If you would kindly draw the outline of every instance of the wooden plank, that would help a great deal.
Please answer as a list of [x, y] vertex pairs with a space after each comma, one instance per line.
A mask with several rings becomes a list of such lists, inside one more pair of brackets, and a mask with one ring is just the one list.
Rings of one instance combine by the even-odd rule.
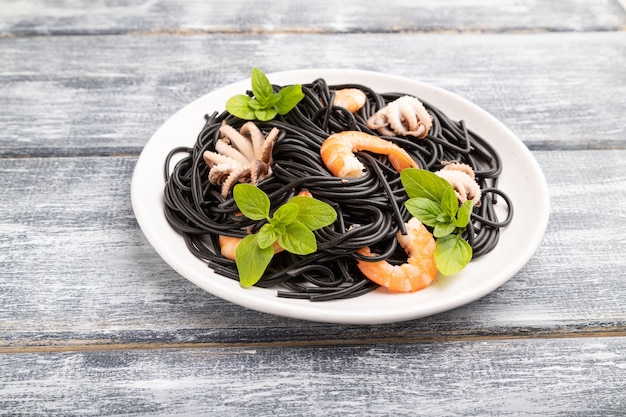
[[136, 158], [130, 157], [0, 159], [4, 189], [0, 196], [0, 351], [18, 351], [23, 348], [50, 347], [65, 350], [87, 345], [159, 344], [164, 343], [221, 343], [341, 341], [351, 344], [364, 341], [464, 339], [484, 336], [507, 337], [577, 334], [626, 333], [626, 315], [623, 302], [626, 297], [623, 275], [626, 264], [626, 220], [623, 208], [626, 204], [626, 150], [595, 151], [535, 152], [549, 182], [552, 207], [551, 222], [538, 253], [517, 275], [495, 292], [465, 307], [424, 319], [389, 325], [367, 326], [346, 326], [290, 320], [248, 310], [209, 295], [172, 271], [146, 242], [135, 221], [131, 207], [129, 185]]
[[376, 345], [293, 348], [249, 347], [202, 349], [171, 349], [0, 355], [0, 367], [3, 371], [3, 382], [0, 386], [0, 408], [9, 415], [118, 415], [132, 416], [199, 415], [244, 416], [272, 415], [349, 416], [462, 415], [501, 416], [524, 415], [588, 415], [617, 416], [626, 413], [626, 337], [597, 339], [512, 340], [391, 345], [383, 343]]
[[[626, 128], [621, 119], [626, 112], [625, 38], [623, 33], [557, 34], [512, 35], [370, 34], [345, 35], [339, 38], [320, 35], [242, 36], [209, 35], [191, 36], [51, 37], [0, 39], [3, 61], [0, 77], [0, 118], [3, 128], [0, 138], [0, 155], [11, 156], [44, 155], [84, 155], [137, 154], [158, 127], [175, 112], [193, 100], [220, 86], [248, 77], [252, 66], [259, 66], [266, 72], [315, 67], [359, 68], [404, 76], [430, 83], [457, 93], [484, 108], [511, 128], [533, 149], [615, 148], [624, 146]], [[406, 65], [407, 56], [417, 57], [414, 65]]]
[[336, 2], [329, 0], [314, 0], [296, 5], [289, 1], [271, 1], [260, 7], [254, 2], [243, 0], [229, 1], [227, 5], [220, 1], [186, 1], [162, 0], [146, 2], [118, 1], [113, 4], [97, 4], [87, 1], [59, 2], [40, 0], [15, 0], [4, 3], [0, 17], [0, 36], [19, 36], [59, 34], [116, 34], [134, 32], [223, 32], [228, 33], [245, 31], [257, 33], [304, 32], [340, 32], [469, 31], [514, 31], [533, 30], [562, 31], [597, 31], [616, 30], [623, 26], [624, 11], [617, 0], [598, 0], [591, 2], [581, 0], [569, 1], [566, 8], [548, 0], [530, 1], [473, 0], [469, 1], [449, 0], [432, 3], [421, 2], [389, 1], [382, 4], [369, 0]]

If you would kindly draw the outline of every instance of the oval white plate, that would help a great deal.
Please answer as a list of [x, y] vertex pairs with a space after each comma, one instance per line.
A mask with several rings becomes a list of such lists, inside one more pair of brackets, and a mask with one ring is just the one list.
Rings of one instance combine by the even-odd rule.
[[163, 214], [164, 162], [169, 151], [177, 146], [192, 146], [204, 124], [204, 114], [223, 110], [226, 100], [249, 89], [251, 81], [247, 79], [218, 89], [194, 101], [175, 114], [161, 126], [148, 142], [140, 155], [133, 175], [131, 188], [132, 204], [138, 222], [147, 239], [162, 258], [181, 275], [205, 290], [216, 296], [245, 307], [272, 314], [314, 321], [359, 324], [386, 323], [413, 319], [446, 311], [474, 301], [496, 289], [517, 273], [535, 253], [543, 237], [549, 219], [549, 201], [546, 181], [536, 161], [526, 147], [510, 130], [488, 113], [468, 101], [442, 89], [410, 79], [378, 73], [358, 70], [292, 70], [267, 75], [272, 83], [282, 85], [311, 82], [320, 77], [325, 78], [329, 84], [356, 83], [368, 86], [379, 92], [402, 92], [420, 97], [438, 107], [454, 120], [464, 119], [468, 127], [489, 141], [502, 157], [503, 170], [498, 186], [511, 197], [514, 207], [513, 222], [502, 231], [499, 244], [492, 252], [472, 262], [459, 274], [449, 277], [440, 276], [433, 285], [415, 293], [390, 293], [383, 289], [352, 299], [321, 302], [276, 297], [276, 289], [241, 288], [237, 282], [216, 274], [188, 251], [182, 238], [168, 224]]

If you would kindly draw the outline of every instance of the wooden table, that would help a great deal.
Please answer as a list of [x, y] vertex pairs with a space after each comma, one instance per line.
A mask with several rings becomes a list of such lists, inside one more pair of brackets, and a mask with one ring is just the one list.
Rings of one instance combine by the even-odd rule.
[[[162, 0], [117, 2], [6, 0], [0, 6], [0, 169], [3, 189], [0, 198], [0, 415], [57, 415], [220, 415], [249, 416], [342, 415], [384, 416], [413, 415], [626, 415], [626, 13], [622, 2], [615, 0], [422, 2], [353, 0], [342, 3], [322, 0], [305, 2], [187, 1]], [[550, 224], [538, 252], [518, 274], [491, 294], [462, 308], [416, 320], [384, 325], [338, 325], [287, 319], [249, 310], [214, 297], [175, 273], [148, 244], [134, 217], [130, 201], [130, 179], [140, 151], [156, 129], [178, 109], [215, 88], [247, 77], [253, 65], [269, 72], [313, 67], [365, 69], [409, 77], [450, 90], [483, 107], [513, 130], [531, 150], [547, 177], [551, 202]]]

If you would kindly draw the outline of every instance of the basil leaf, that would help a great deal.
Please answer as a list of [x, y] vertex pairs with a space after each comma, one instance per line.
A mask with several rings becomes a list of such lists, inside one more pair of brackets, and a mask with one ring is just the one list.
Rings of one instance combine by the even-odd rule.
[[274, 213], [272, 218], [269, 222], [276, 228], [285, 227], [293, 222], [298, 217], [299, 211], [299, 206], [288, 202], [279, 207]]
[[437, 217], [436, 220], [438, 224], [446, 224], [452, 222], [454, 218], [448, 214], [442, 211]]
[[433, 230], [433, 236], [436, 238], [440, 238], [449, 235], [455, 231], [456, 227], [455, 223], [456, 222], [453, 221], [446, 223], [443, 222], [436, 225]]
[[456, 226], [463, 228], [468, 225], [470, 219], [473, 206], [473, 200], [466, 200], [461, 206], [458, 211], [457, 215]]
[[271, 95], [268, 101], [268, 107], [274, 106], [275, 105], [279, 102], [280, 102], [282, 98], [280, 94], [276, 94], [276, 93]]
[[258, 246], [262, 249], [272, 246], [278, 237], [278, 233], [273, 225], [268, 223], [263, 225], [257, 234], [257, 242]]
[[264, 107], [268, 105], [270, 98], [273, 93], [272, 85], [264, 73], [260, 69], [255, 67], [252, 71], [251, 77], [252, 91], [255, 97]]
[[278, 113], [276, 109], [274, 108], [263, 108], [254, 111], [254, 114], [257, 119], [261, 121], [268, 121], [273, 119]]
[[[428, 226], [435, 227], [440, 221], [439, 216], [443, 214], [441, 207], [439, 204], [425, 197], [415, 197], [406, 201], [405, 205], [410, 214], [419, 219], [424, 224]], [[402, 171], [403, 173], [406, 169]]]
[[312, 231], [303, 224], [297, 221], [296, 221], [286, 226], [285, 234], [279, 235], [278, 240], [279, 245], [286, 250], [291, 253], [299, 255], [306, 255], [315, 252], [317, 248], [315, 236]]
[[257, 235], [247, 235], [238, 245], [236, 251], [236, 264], [239, 275], [240, 285], [244, 287], [250, 287], [260, 280], [273, 257], [274, 251], [272, 246], [262, 249], [257, 242]]
[[280, 96], [280, 100], [276, 103], [275, 102], [275, 107], [280, 115], [285, 115], [297, 105], [304, 97], [301, 85], [289, 85], [291, 86], [286, 86], [281, 89], [278, 94]]
[[251, 98], [248, 103], [248, 107], [253, 111], [264, 108], [263, 107], [263, 106], [257, 99], [253, 98]]
[[401, 171], [401, 181], [409, 197], [414, 198], [418, 197], [427, 198], [439, 204], [442, 201], [444, 193], [447, 189], [451, 188], [450, 184], [444, 179], [429, 171], [415, 168], [408, 168]]
[[260, 69], [255, 67], [252, 71], [251, 78], [253, 98], [246, 95], [237, 95], [231, 98], [227, 101], [226, 108], [230, 113], [244, 120], [253, 120], [268, 121], [273, 119], [279, 114], [283, 115], [287, 113], [301, 101], [304, 96], [301, 85], [284, 86], [278, 93], [274, 93], [274, 89], [267, 77]]
[[306, 226], [310, 230], [316, 230], [334, 223], [337, 218], [337, 214], [334, 208], [325, 202], [310, 197], [296, 196], [289, 200], [289, 203], [294, 204], [299, 206], [299, 210], [297, 220]]
[[235, 186], [233, 190], [233, 195], [236, 203], [239, 209], [244, 215], [252, 220], [257, 220], [268, 219], [269, 217], [270, 202], [268, 197], [264, 192], [254, 185], [242, 183]]
[[459, 208], [459, 204], [458, 199], [454, 190], [452, 186], [449, 186], [443, 193], [441, 202], [442, 210], [450, 216], [450, 217], [455, 218]]
[[436, 240], [436, 245], [434, 255], [436, 265], [439, 271], [444, 275], [452, 275], [460, 271], [468, 264], [472, 257], [472, 249], [468, 242], [463, 239], [460, 234], [452, 234]]
[[252, 102], [252, 99], [246, 95], [240, 94], [232, 97], [227, 101], [225, 106], [227, 111], [233, 115], [242, 119], [247, 120], [255, 120], [255, 115], [254, 110], [249, 106]]

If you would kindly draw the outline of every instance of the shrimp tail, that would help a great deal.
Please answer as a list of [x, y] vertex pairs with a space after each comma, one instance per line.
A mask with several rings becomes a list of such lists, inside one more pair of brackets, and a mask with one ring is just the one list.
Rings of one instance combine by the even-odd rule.
[[414, 160], [406, 153], [400, 153], [396, 154], [389, 154], [389, 160], [398, 173], [403, 170], [407, 168], [416, 168], [418, 167]]

